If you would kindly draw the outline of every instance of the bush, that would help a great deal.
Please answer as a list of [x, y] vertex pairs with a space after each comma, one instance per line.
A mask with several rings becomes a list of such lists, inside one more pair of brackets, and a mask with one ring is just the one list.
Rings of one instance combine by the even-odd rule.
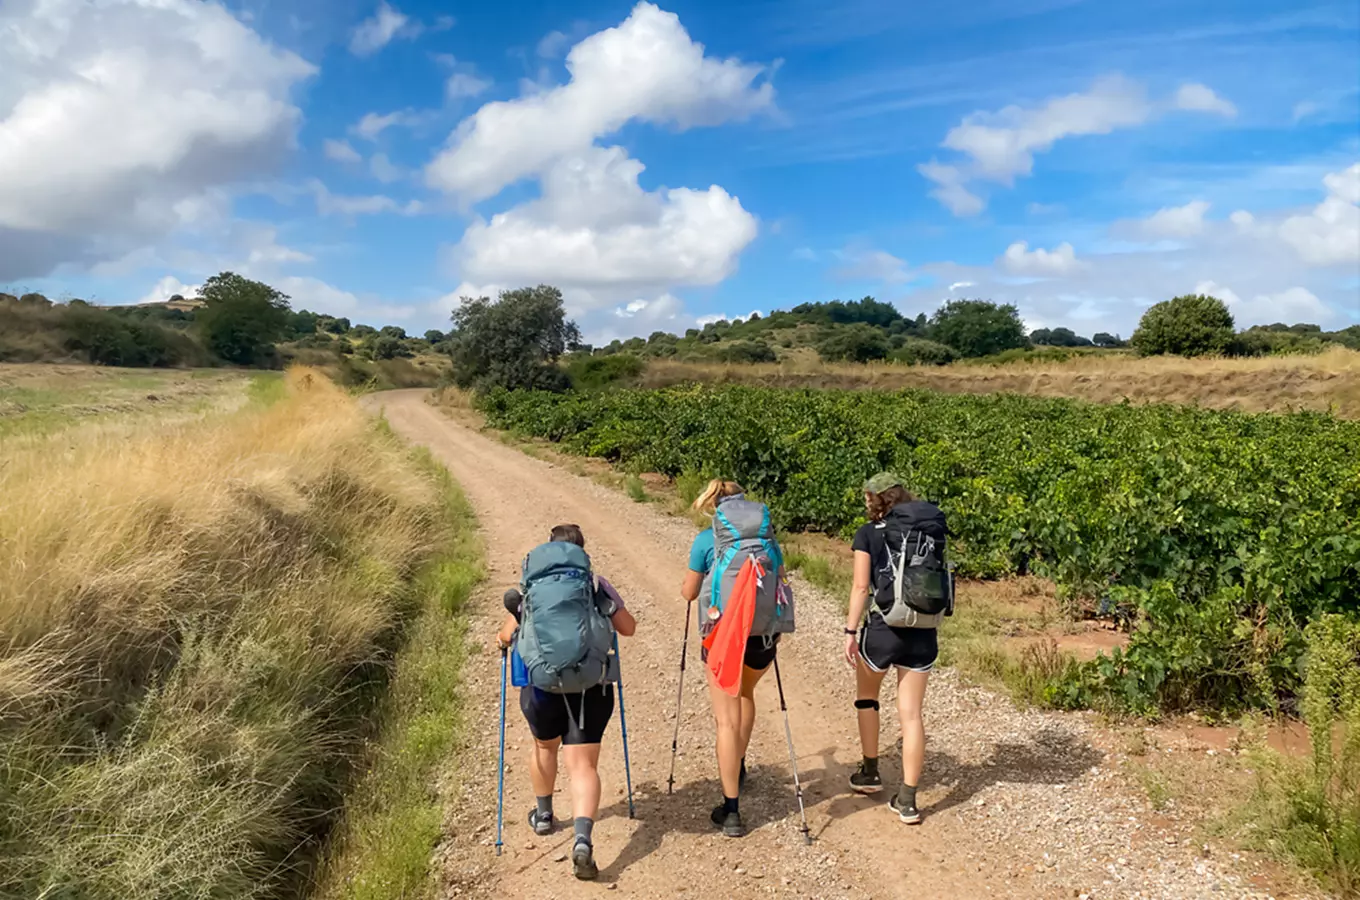
[[824, 361], [844, 361], [862, 363], [886, 358], [892, 349], [888, 336], [880, 329], [866, 324], [857, 324], [833, 329], [815, 345], [816, 350]]
[[958, 359], [959, 355], [954, 349], [944, 344], [921, 338], [907, 337], [900, 347], [889, 356], [893, 361], [915, 365], [946, 365]]
[[745, 340], [728, 343], [720, 346], [714, 355], [720, 362], [742, 364], [769, 363], [777, 361], [777, 356], [774, 350], [767, 344], [761, 341], [753, 341]]
[[[580, 333], [575, 323], [566, 320], [561, 291], [553, 287], [541, 286], [502, 292], [495, 303], [488, 298], [465, 299], [452, 316], [454, 328], [449, 338], [452, 347], [453, 377], [458, 386], [483, 391], [496, 388], [517, 389], [565, 390], [570, 388], [570, 377], [556, 365], [557, 359], [580, 342]], [[646, 344], [637, 338], [640, 347]]]
[[184, 335], [175, 333], [149, 322], [123, 319], [108, 312], [88, 307], [68, 308], [62, 313], [61, 324], [67, 334], [66, 345], [68, 349], [82, 354], [91, 362], [99, 365], [133, 367], [154, 367], [180, 365], [196, 361], [195, 357], [201, 356], [191, 339]]
[[1219, 299], [1204, 295], [1185, 295], [1153, 305], [1143, 316], [1130, 342], [1134, 349], [1142, 356], [1171, 354], [1189, 357], [1223, 353], [1228, 350], [1234, 338], [1234, 321], [1225, 304]]
[[274, 354], [274, 343], [286, 337], [291, 318], [287, 296], [266, 284], [250, 280], [231, 272], [224, 272], [208, 278], [199, 293], [206, 304], [197, 314], [196, 318], [208, 347], [223, 360], [241, 365], [257, 365], [271, 360]]
[[995, 354], [1009, 349], [1029, 347], [1029, 343], [1024, 325], [1015, 306], [1010, 304], [1002, 305], [980, 300], [949, 300], [931, 317], [928, 337], [952, 347], [964, 357], [980, 357]]
[[584, 389], [597, 389], [626, 379], [637, 378], [646, 367], [640, 358], [629, 354], [614, 354], [605, 356], [588, 356], [572, 360], [568, 367], [568, 372], [573, 386]]
[[403, 349], [401, 340], [387, 334], [382, 334], [371, 342], [370, 347], [373, 358], [381, 360], [389, 360], [403, 354]]

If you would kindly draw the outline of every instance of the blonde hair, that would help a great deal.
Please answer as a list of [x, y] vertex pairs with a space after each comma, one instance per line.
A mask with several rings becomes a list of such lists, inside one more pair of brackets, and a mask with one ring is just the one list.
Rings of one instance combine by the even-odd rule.
[[896, 506], [902, 503], [918, 500], [917, 496], [899, 485], [894, 485], [881, 493], [865, 492], [866, 506], [869, 520], [875, 522], [880, 521]]
[[738, 482], [719, 479], [713, 479], [708, 484], [704, 491], [698, 496], [692, 505], [692, 509], [710, 516], [714, 514], [717, 504], [721, 499], [743, 493], [743, 489]]

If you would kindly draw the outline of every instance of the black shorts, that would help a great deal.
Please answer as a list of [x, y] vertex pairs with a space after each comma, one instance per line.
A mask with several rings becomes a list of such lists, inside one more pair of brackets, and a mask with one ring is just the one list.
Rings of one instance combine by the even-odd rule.
[[878, 673], [886, 672], [889, 667], [895, 666], [917, 672], [930, 672], [938, 656], [937, 630], [933, 628], [897, 628], [886, 625], [878, 615], [871, 613], [867, 623], [861, 630], [859, 640], [859, 652], [867, 667]]
[[[777, 645], [781, 635], [777, 634], [769, 638], [762, 636], [754, 636], [748, 639], [743, 661], [745, 667], [761, 672], [772, 664], [777, 654]], [[708, 655], [707, 648], [701, 648], [701, 660], [706, 663]]]
[[547, 693], [529, 685], [520, 689], [520, 706], [535, 739], [544, 742], [559, 739], [566, 745], [599, 744], [614, 710], [615, 703], [613, 685], [607, 684], [591, 688], [582, 693], [564, 694]]

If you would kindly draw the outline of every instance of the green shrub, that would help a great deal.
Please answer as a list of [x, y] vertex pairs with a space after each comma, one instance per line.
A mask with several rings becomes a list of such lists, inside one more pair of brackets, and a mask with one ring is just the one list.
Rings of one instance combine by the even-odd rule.
[[1184, 295], [1154, 305], [1144, 314], [1130, 342], [1136, 351], [1142, 356], [1169, 354], [1192, 356], [1222, 353], [1228, 350], [1234, 338], [1234, 321], [1225, 304], [1219, 299], [1204, 295]]
[[743, 340], [720, 345], [714, 355], [716, 359], [725, 363], [748, 364], [775, 362], [778, 358], [772, 347], [762, 341]]
[[1002, 305], [980, 300], [949, 300], [930, 319], [928, 336], [933, 340], [949, 345], [965, 357], [980, 357], [1029, 346], [1024, 325], [1015, 306], [1011, 304]]
[[827, 361], [866, 362], [886, 358], [892, 349], [889, 339], [884, 331], [869, 325], [858, 324], [831, 329], [816, 345], [816, 349], [821, 358]]
[[944, 344], [922, 338], [906, 337], [900, 346], [889, 356], [893, 361], [916, 365], [946, 365], [959, 359], [959, 354], [952, 348]]
[[641, 374], [646, 366], [641, 359], [630, 354], [615, 354], [606, 356], [585, 356], [571, 361], [568, 365], [568, 373], [574, 386], [583, 389], [596, 389], [625, 380], [635, 378]]

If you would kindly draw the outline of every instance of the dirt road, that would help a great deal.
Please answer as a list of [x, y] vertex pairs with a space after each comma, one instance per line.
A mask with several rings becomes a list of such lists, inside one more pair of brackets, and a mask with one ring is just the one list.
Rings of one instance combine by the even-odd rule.
[[[1216, 853], [1207, 858], [1182, 824], [1158, 816], [1091, 743], [1091, 723], [1083, 716], [1017, 710], [1009, 700], [964, 684], [948, 669], [935, 675], [926, 702], [928, 755], [920, 802], [926, 821], [916, 828], [903, 825], [885, 808], [887, 793], [868, 799], [850, 794], [845, 782], [858, 759], [851, 675], [841, 657], [843, 623], [836, 601], [795, 580], [800, 630], [781, 646], [780, 657], [813, 843], [803, 844], [773, 677], [764, 679], [757, 696], [760, 712], [749, 756], [752, 776], [741, 804], [751, 834], [738, 841], [714, 833], [707, 813], [720, 798], [706, 688], [697, 660], [686, 679], [675, 793], [665, 793], [685, 605], [678, 596], [693, 528], [554, 464], [529, 457], [446, 417], [415, 390], [368, 397], [398, 433], [432, 451], [462, 485], [480, 518], [491, 576], [477, 599], [474, 641], [485, 648], [466, 673], [472, 740], [450, 764], [448, 842], [439, 850], [446, 897], [586, 897], [609, 891], [638, 897], [973, 898], [1112, 898], [1267, 897], [1251, 887], [1247, 864]], [[581, 525], [596, 569], [619, 588], [639, 620], [638, 634], [623, 643], [622, 670], [637, 817], [628, 819], [617, 714], [606, 735], [601, 769], [605, 802], [594, 834], [600, 881], [580, 884], [569, 875], [569, 828], [547, 839], [535, 838], [524, 820], [533, 800], [525, 763], [530, 736], [512, 695], [508, 715], [504, 856], [493, 856], [499, 668], [492, 638], [504, 589], [516, 584], [521, 557], [561, 521]], [[894, 716], [886, 714], [882, 767], [889, 785], [901, 778]], [[559, 820], [571, 821], [564, 777], [556, 804]]]

